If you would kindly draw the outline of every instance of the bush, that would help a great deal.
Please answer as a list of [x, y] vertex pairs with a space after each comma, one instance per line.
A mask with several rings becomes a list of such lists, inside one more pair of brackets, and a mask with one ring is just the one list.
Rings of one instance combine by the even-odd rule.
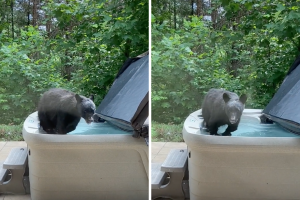
[[36, 110], [36, 106], [42, 92], [51, 87], [68, 87], [60, 75], [60, 60], [58, 55], [46, 50], [46, 45], [42, 45], [44, 39], [37, 30], [30, 26], [27, 31], [21, 31], [21, 36], [13, 42], [2, 44], [0, 48], [0, 108], [2, 112], [0, 119], [2, 123], [7, 124], [11, 123], [18, 124], [22, 122], [27, 115]]
[[152, 142], [182, 142], [184, 141], [182, 135], [183, 124], [177, 124], [179, 125], [171, 124], [161, 124], [156, 122], [152, 122], [151, 127], [152, 125], [151, 130]]
[[24, 140], [22, 134], [22, 130], [23, 124], [19, 124], [21, 125], [0, 125], [0, 140], [3, 141], [22, 141]]
[[290, 41], [281, 42], [277, 37], [266, 34], [266, 30], [256, 30], [248, 34], [242, 34], [241, 31], [234, 31], [229, 28], [220, 30], [213, 29], [210, 24], [197, 17], [193, 16], [188, 20], [184, 20], [183, 26], [176, 29], [168, 28], [165, 23], [158, 24], [152, 23], [152, 96], [152, 119], [159, 123], [173, 123], [177, 124], [182, 123], [191, 112], [200, 109], [204, 96], [209, 89], [214, 88], [222, 88], [234, 92], [240, 95], [244, 93], [249, 97], [246, 103], [246, 108], [264, 108], [274, 95], [284, 78], [289, 67], [292, 63], [295, 57], [289, 55], [295, 55], [296, 49]]

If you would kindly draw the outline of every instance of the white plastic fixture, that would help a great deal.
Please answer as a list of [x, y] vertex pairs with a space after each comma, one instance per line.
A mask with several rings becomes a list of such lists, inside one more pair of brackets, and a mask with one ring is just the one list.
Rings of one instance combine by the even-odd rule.
[[31, 200], [51, 200], [55, 199], [66, 200], [99, 199], [104, 200], [139, 200], [148, 199], [148, 184], [149, 176], [148, 167], [149, 163], [148, 152], [148, 148], [143, 138], [133, 138], [131, 134], [80, 135], [62, 135], [44, 134], [44, 131], [39, 128], [39, 121], [37, 115], [37, 111], [28, 116], [24, 123], [23, 130], [23, 136], [28, 146], [28, 158]]
[[[185, 121], [183, 129], [183, 137], [188, 147], [189, 156], [188, 161], [189, 176], [190, 200], [258, 200], [276, 200], [299, 199], [300, 195], [300, 138], [292, 137], [242, 137], [218, 136], [202, 134], [200, 130], [200, 125], [202, 122], [201, 109], [190, 114]], [[261, 110], [249, 109], [245, 109], [243, 115], [259, 120], [258, 116], [261, 114]]]

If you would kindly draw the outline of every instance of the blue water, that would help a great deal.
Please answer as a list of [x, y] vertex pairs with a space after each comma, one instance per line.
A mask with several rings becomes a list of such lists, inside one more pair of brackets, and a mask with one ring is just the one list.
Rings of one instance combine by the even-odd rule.
[[[300, 137], [300, 135], [292, 133], [282, 127], [276, 123], [270, 124], [261, 124], [259, 120], [255, 118], [251, 117], [244, 117], [244, 115], [241, 119], [240, 123], [237, 130], [231, 133], [233, 137], [284, 137]], [[218, 133], [222, 133], [226, 130], [227, 126], [228, 125], [226, 125], [219, 127], [218, 132]], [[209, 133], [205, 131], [201, 131], [202, 134], [209, 134]]]
[[92, 122], [91, 124], [88, 124], [84, 121], [86, 120], [81, 119], [76, 128], [74, 131], [68, 133], [68, 135], [88, 135], [107, 134], [132, 134], [132, 132], [130, 132], [124, 131], [107, 123], [108, 122], [100, 123], [96, 123]]

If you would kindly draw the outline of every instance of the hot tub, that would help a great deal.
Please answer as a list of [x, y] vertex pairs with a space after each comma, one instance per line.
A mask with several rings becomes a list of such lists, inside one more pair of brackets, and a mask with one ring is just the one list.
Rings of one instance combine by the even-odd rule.
[[199, 128], [202, 121], [201, 114], [201, 110], [196, 111], [189, 115], [184, 124], [183, 131], [183, 137], [188, 147], [189, 155], [188, 162], [190, 194], [190, 200], [229, 200], [242, 199], [246, 200], [250, 199], [269, 200], [288, 200], [300, 198], [300, 139], [298, 135], [281, 130], [282, 134], [273, 133], [275, 129], [282, 129], [277, 124], [260, 124], [259, 116], [262, 110], [250, 109], [245, 109], [241, 121], [240, 125], [246, 120], [250, 120], [252, 124], [256, 124], [266, 130], [260, 134], [252, 134], [245, 131], [245, 135], [243, 135], [243, 128], [239, 127], [237, 131], [232, 133], [232, 136], [213, 136]]
[[[28, 158], [31, 200], [80, 200], [84, 199], [91, 200], [95, 199], [108, 200], [144, 200], [148, 199], [148, 181], [149, 177], [148, 166], [148, 148], [145, 142], [144, 138], [133, 138], [132, 134], [116, 129], [111, 130], [106, 123], [102, 124], [91, 124], [91, 131], [84, 130], [74, 134], [79, 127], [85, 123], [84, 120], [79, 123], [76, 130], [66, 135], [58, 135], [44, 134], [43, 130], [39, 128], [39, 121], [37, 115], [37, 111], [28, 116], [24, 123], [23, 130], [23, 135], [24, 139], [28, 145]], [[93, 134], [94, 130], [98, 130], [98, 134]]]

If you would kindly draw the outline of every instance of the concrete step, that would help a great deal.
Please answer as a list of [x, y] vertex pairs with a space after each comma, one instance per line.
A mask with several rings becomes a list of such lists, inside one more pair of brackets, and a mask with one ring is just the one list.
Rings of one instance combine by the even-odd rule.
[[187, 165], [188, 156], [188, 152], [187, 149], [171, 149], [171, 150], [164, 162], [162, 163], [161, 167], [161, 171], [168, 172], [185, 172]]
[[3, 168], [6, 169], [25, 169], [27, 162], [27, 148], [25, 147], [16, 147], [11, 150], [8, 156], [4, 162], [3, 164]]
[[3, 161], [0, 161], [0, 185], [1, 185], [5, 182], [5, 178], [6, 178], [9, 172], [9, 170], [7, 169], [3, 169]]
[[151, 163], [151, 188], [154, 189], [159, 189], [163, 183], [167, 175], [168, 174], [162, 171], [161, 170], [161, 163]]

